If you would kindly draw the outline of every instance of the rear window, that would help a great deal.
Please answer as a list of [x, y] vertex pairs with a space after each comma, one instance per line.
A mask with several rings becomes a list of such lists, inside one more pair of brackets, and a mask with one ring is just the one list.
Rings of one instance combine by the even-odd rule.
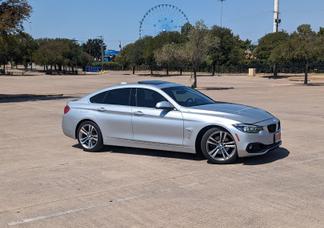
[[106, 92], [104, 92], [99, 94], [98, 94], [90, 98], [90, 102], [93, 103], [95, 103], [102, 104], [104, 100], [104, 98], [106, 94]]
[[92, 103], [105, 104], [118, 105], [122, 105], [126, 106], [130, 105], [130, 95], [131, 89], [129, 88], [125, 88], [127, 89], [117, 89], [104, 92], [96, 95], [90, 98], [90, 102]]

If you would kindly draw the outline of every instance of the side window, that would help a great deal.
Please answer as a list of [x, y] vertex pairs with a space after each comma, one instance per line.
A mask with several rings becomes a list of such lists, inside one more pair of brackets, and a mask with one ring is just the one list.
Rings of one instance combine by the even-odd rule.
[[129, 106], [130, 104], [130, 95], [131, 89], [129, 88], [125, 89], [116, 89], [108, 91], [105, 96], [103, 103], [105, 104], [120, 105]]
[[131, 90], [131, 94], [130, 97], [131, 95], [130, 100], [130, 106], [136, 106], [136, 88], [132, 88]]
[[100, 93], [90, 98], [90, 102], [92, 103], [103, 104], [104, 99], [107, 92], [102, 92], [104, 93]]
[[137, 89], [136, 99], [138, 108], [139, 107], [143, 107], [154, 108], [158, 102], [165, 101], [167, 101], [162, 95], [157, 92], [154, 91], [149, 89]]
[[192, 101], [189, 103], [194, 103], [195, 100], [196, 102], [197, 97], [193, 97], [193, 94], [188, 91], [184, 90], [184, 88], [179, 88], [179, 89], [171, 91], [167, 94], [169, 95], [181, 105], [186, 106], [186, 104], [188, 101]]
[[123, 105], [127, 106], [130, 105], [130, 95], [131, 89], [129, 88], [125, 89], [117, 89], [104, 92], [96, 95], [90, 98], [90, 102], [92, 103], [105, 104], [119, 105]]

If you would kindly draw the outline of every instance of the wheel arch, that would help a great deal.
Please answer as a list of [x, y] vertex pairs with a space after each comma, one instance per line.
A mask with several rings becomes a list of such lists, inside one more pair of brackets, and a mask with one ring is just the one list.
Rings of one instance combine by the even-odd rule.
[[227, 129], [222, 126], [214, 124], [212, 125], [208, 125], [202, 128], [197, 135], [195, 142], [195, 146], [196, 154], [201, 155], [202, 157], [202, 153], [200, 143], [204, 134], [210, 129], [216, 127], [224, 130], [230, 133], [231, 135], [231, 132]]
[[76, 126], [75, 131], [75, 137], [77, 140], [78, 136], [78, 130], [80, 126], [82, 123], [87, 121], [95, 123], [98, 127], [101, 132], [102, 135], [102, 132], [99, 125], [94, 121], [91, 119], [83, 119], [79, 121]]

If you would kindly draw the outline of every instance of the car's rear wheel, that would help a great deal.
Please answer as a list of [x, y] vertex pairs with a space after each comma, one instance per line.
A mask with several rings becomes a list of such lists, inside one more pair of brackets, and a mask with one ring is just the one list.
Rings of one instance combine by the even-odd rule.
[[79, 143], [85, 151], [93, 152], [97, 152], [101, 150], [103, 146], [103, 142], [102, 135], [100, 129], [97, 124], [91, 121], [86, 121], [82, 123], [81, 123], [79, 127], [77, 132], [78, 140]]
[[236, 143], [232, 135], [227, 131], [221, 128], [215, 127], [214, 127], [205, 132], [205, 133], [202, 138], [201, 143], [201, 149], [203, 154], [211, 163], [222, 164], [233, 163], [237, 158], [237, 148]]

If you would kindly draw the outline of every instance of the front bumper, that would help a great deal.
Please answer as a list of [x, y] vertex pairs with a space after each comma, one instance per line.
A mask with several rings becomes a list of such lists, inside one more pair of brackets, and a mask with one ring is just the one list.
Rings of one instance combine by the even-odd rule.
[[281, 144], [282, 146], [282, 141], [274, 142], [273, 140], [274, 136], [273, 135], [275, 134], [270, 134], [270, 136], [264, 138], [258, 137], [258, 139], [252, 138], [246, 138], [248, 137], [241, 138], [240, 142], [237, 143], [238, 155], [240, 157], [248, 157], [252, 156], [263, 155], [273, 150], [279, 148]]
[[[256, 134], [252, 134], [244, 133], [238, 130], [235, 130], [234, 134], [236, 135], [236, 139], [238, 154], [239, 157], [247, 157], [261, 155], [268, 153], [268, 152], [277, 148], [282, 144], [281, 137], [276, 139], [275, 135], [279, 134], [281, 135], [280, 123], [278, 120], [277, 125], [279, 125], [278, 129], [274, 132], [269, 132], [269, 130], [265, 127], [264, 130]], [[273, 124], [273, 122], [267, 122], [264, 122], [261, 126], [266, 126], [271, 123]]]
[[251, 143], [247, 146], [246, 150], [247, 152], [252, 154], [261, 153], [265, 153], [274, 149], [278, 148], [282, 143], [281, 141], [275, 143], [268, 145], [267, 145], [260, 143]]

